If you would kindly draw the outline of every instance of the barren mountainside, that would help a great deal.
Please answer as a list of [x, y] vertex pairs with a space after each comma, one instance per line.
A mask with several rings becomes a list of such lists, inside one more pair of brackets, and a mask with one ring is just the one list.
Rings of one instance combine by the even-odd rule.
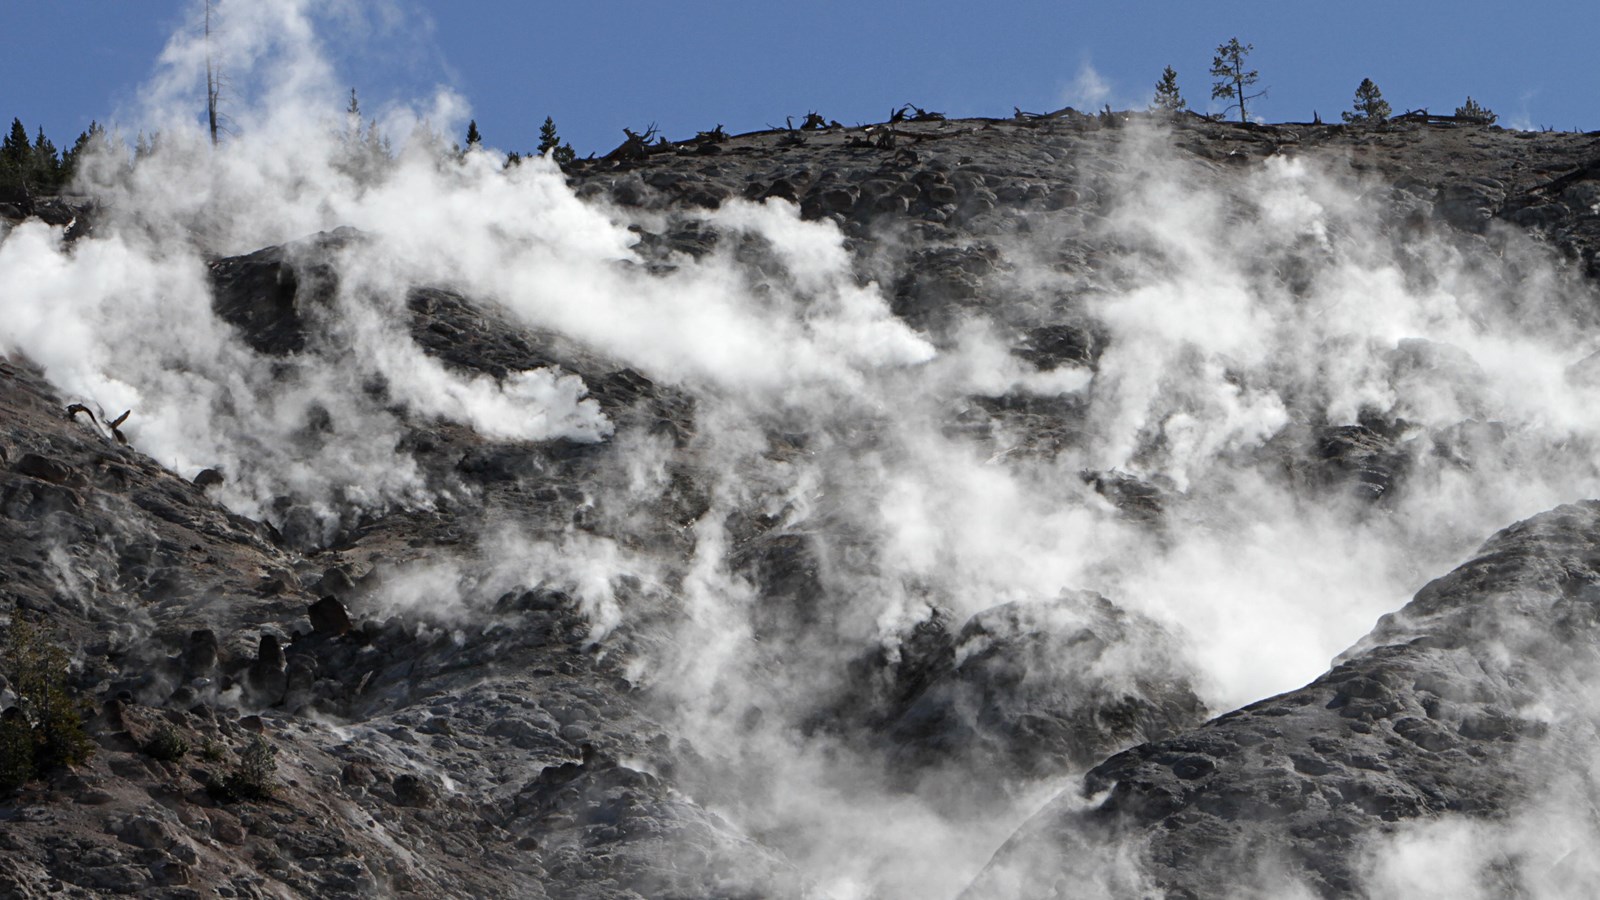
[[[1595, 633], [1600, 592], [1600, 362], [1600, 137], [1454, 124], [1272, 125], [1073, 111], [1036, 118], [901, 121], [643, 143], [559, 169], [550, 160], [406, 153], [374, 173], [335, 139], [298, 149], [292, 176], [246, 140], [218, 151], [177, 140], [138, 162], [91, 169], [72, 193], [0, 204], [0, 617], [67, 651], [62, 685], [80, 706], [93, 755], [0, 794], [0, 897], [866, 897], [1583, 896], [1595, 889]], [[12, 641], [0, 661], [1, 754], [38, 711]]]

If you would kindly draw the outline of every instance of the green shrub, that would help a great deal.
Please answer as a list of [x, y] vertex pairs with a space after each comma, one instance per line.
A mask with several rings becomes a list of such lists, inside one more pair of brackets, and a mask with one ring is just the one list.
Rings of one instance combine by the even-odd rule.
[[18, 709], [13, 708], [0, 715], [0, 792], [9, 791], [20, 786], [34, 776], [33, 736], [31, 728]]
[[276, 791], [276, 748], [259, 736], [255, 736], [241, 754], [239, 763], [218, 782], [212, 785], [212, 793], [223, 801], [262, 801], [271, 799]]
[[50, 640], [19, 613], [15, 613], [0, 648], [0, 675], [5, 675], [18, 697], [17, 706], [5, 712], [0, 723], [0, 787], [13, 787], [53, 769], [72, 766], [86, 761], [95, 747], [83, 729], [82, 700], [71, 691], [66, 680], [70, 660], [65, 650]]
[[172, 762], [182, 758], [190, 751], [189, 742], [178, 729], [169, 723], [163, 723], [154, 732], [143, 748], [146, 754], [158, 760]]
[[221, 742], [211, 738], [205, 738], [201, 743], [199, 749], [199, 755], [202, 760], [209, 763], [221, 762], [225, 757], [225, 747]]

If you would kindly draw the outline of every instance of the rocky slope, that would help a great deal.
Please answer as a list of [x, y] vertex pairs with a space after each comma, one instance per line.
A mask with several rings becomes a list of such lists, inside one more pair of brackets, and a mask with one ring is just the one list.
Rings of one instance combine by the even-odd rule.
[[[193, 417], [239, 424], [235, 462], [180, 474], [141, 451], [140, 410], [97, 410], [16, 338], [0, 372], [0, 599], [72, 651], [71, 687], [90, 707], [91, 761], [32, 781], [0, 802], [0, 896], [496, 896], [559, 897], [974, 896], [1216, 896], [1292, 883], [1329, 897], [1376, 892], [1370, 853], [1407, 821], [1505, 821], [1584, 756], [1600, 508], [1566, 505], [1501, 532], [1305, 686], [1206, 721], [1217, 672], [1195, 658], [1205, 599], [1176, 612], [1112, 591], [1184, 555], [1194, 529], [1246, 532], [1258, 496], [1333, 529], [1392, 537], [1412, 566], [1462, 558], [1498, 495], [1459, 515], [1460, 493], [1536, 471], [1559, 491], [1594, 480], [1582, 428], [1548, 434], [1506, 413], [1493, 357], [1404, 331], [1359, 340], [1307, 326], [1328, 360], [1254, 349], [1274, 328], [1362, 273], [1380, 271], [1421, 303], [1470, 297], [1472, 327], [1558, 346], [1592, 333], [1600, 137], [1442, 125], [1261, 125], [1068, 114], [1003, 120], [923, 120], [629, 145], [566, 173], [574, 194], [634, 236], [627, 254], [604, 265], [642, 292], [714, 271], [755, 308], [803, 296], [789, 328], [811, 335], [863, 317], [806, 292], [805, 234], [748, 223], [748, 200], [833, 226], [854, 285], [872, 287], [897, 323], [971, 372], [926, 368], [759, 396], [533, 318], [517, 303], [435, 279], [388, 286], [395, 334], [460, 385], [507, 385], [545, 368], [574, 378], [607, 426], [544, 440], [496, 431], [417, 400], [400, 367], [365, 366], [355, 260], [387, 238], [347, 228], [204, 261], [210, 312], [250, 365], [221, 399], [196, 389]], [[909, 481], [990, 499], [950, 527], [962, 546], [998, 533], [1028, 558], [1106, 554], [1072, 575], [942, 569], [936, 526], [900, 532]], [[1229, 290], [1266, 302], [1252, 335], [1207, 357], [1191, 334], [1150, 358], [1169, 326], [1112, 302], [1163, 281], [1209, 284], [1200, 331], [1227, 340]], [[80, 261], [139, 222], [126, 208], [86, 209], [69, 197], [52, 233]], [[243, 800], [216, 790], [258, 736], [277, 751], [270, 799]], [[915, 833], [976, 835], [944, 870], [916, 840], [853, 824], [850, 796]], [[369, 451], [406, 479], [403, 493], [300, 477], [295, 467], [360, 469]], [[1131, 423], [1121, 402], [1144, 371], [1181, 404]], [[272, 431], [251, 431], [249, 396], [310, 395]], [[1144, 223], [1167, 206], [1217, 241], [1197, 251]], [[1250, 440], [1213, 439], [1192, 424], [1255, 409]], [[1346, 402], [1336, 361], [1357, 358], [1378, 389]], [[44, 225], [13, 209], [0, 248], [38, 239]], [[1208, 254], [1248, 241], [1228, 279], [1208, 283]], [[1521, 891], [1537, 880], [1508, 857], [1492, 876]], [[1033, 546], [1012, 530], [1086, 521]], [[175, 730], [190, 752], [163, 761], [150, 742]], [[1564, 376], [1581, 399], [1592, 367], [1586, 359]], [[845, 885], [830, 870], [883, 868]]]

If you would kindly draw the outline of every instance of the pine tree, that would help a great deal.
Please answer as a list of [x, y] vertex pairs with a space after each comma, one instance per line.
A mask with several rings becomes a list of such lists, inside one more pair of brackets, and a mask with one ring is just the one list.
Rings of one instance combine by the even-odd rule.
[[352, 147], [360, 141], [363, 121], [356, 88], [352, 87], [350, 91], [350, 97], [346, 112], [346, 119], [344, 139], [347, 145]]
[[14, 118], [9, 134], [0, 145], [0, 163], [19, 172], [25, 172], [31, 159], [32, 149], [25, 128], [19, 118]]
[[540, 143], [536, 151], [541, 155], [549, 154], [558, 165], [564, 167], [573, 162], [575, 158], [575, 153], [569, 144], [562, 144], [552, 117], [547, 117], [540, 129]]
[[0, 790], [8, 790], [35, 776], [57, 768], [74, 766], [90, 758], [95, 746], [83, 730], [81, 699], [72, 689], [67, 678], [70, 658], [65, 650], [19, 613], [15, 613], [0, 645], [0, 675], [8, 681], [17, 698], [15, 706], [0, 717]]
[[28, 141], [26, 129], [18, 119], [14, 119], [9, 133], [0, 144], [0, 186], [9, 189], [26, 189], [29, 168], [32, 158], [32, 149]]
[[1355, 91], [1354, 110], [1342, 112], [1342, 119], [1347, 123], [1380, 123], [1386, 121], [1391, 113], [1391, 107], [1383, 98], [1377, 85], [1369, 79], [1364, 79]]
[[61, 164], [56, 147], [45, 135], [41, 125], [31, 151], [30, 181], [38, 188], [53, 191], [59, 188], [61, 181]]
[[76, 173], [84, 155], [102, 147], [106, 141], [104, 129], [96, 121], [92, 121], [88, 130], [81, 133], [71, 147], [61, 154], [60, 180], [63, 186], [69, 185]]
[[1218, 46], [1210, 73], [1216, 79], [1212, 91], [1212, 99], [1223, 99], [1229, 101], [1224, 109], [1238, 108], [1241, 124], [1248, 121], [1246, 109], [1247, 102], [1266, 95], [1266, 90], [1251, 94], [1246, 91], [1259, 80], [1259, 71], [1244, 69], [1244, 58], [1254, 49], [1252, 44], [1241, 45], [1235, 36], [1228, 42]]
[[475, 118], [469, 122], [469, 127], [466, 136], [467, 149], [469, 150], [481, 148], [482, 140]]
[[1177, 73], [1170, 65], [1165, 67], [1161, 80], [1157, 84], [1151, 109], [1172, 113], [1180, 111], [1187, 107], [1186, 101], [1182, 99], [1177, 83]]
[[369, 183], [380, 179], [393, 157], [387, 140], [381, 134], [374, 119], [364, 119], [356, 88], [351, 88], [344, 115], [344, 125], [337, 135], [340, 145], [339, 167], [358, 182]]
[[380, 132], [375, 119], [368, 119], [365, 135], [365, 145], [368, 158], [378, 163], [387, 163], [393, 160], [393, 152], [390, 140]]
[[1465, 105], [1456, 108], [1455, 115], [1460, 118], [1475, 120], [1485, 125], [1493, 125], [1498, 117], [1496, 113], [1480, 105], [1468, 95]]

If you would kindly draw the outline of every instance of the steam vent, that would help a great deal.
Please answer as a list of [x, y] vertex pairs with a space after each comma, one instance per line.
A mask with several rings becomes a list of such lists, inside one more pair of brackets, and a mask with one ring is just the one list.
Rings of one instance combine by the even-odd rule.
[[1600, 144], [1594, 134], [1518, 132], [1446, 116], [1361, 124], [1238, 124], [1186, 113], [1073, 112], [960, 120], [909, 105], [878, 125], [827, 122], [673, 141], [640, 132], [603, 157], [508, 159], [479, 145], [392, 148], [334, 129], [166, 137], [138, 155], [90, 145], [63, 189], [0, 195], [0, 897], [854, 898], [1579, 897], [1600, 892], [1600, 288]]

